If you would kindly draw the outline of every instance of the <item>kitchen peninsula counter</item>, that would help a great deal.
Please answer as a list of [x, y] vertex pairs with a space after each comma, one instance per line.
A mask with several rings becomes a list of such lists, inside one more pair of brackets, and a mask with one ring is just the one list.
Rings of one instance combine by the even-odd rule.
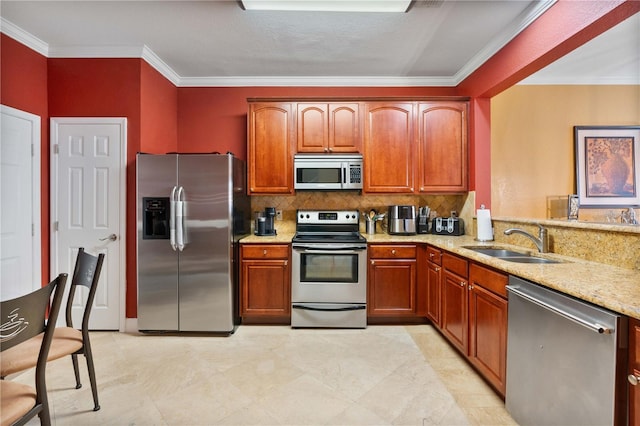
[[[640, 320], [640, 272], [633, 269], [627, 269], [551, 253], [539, 253], [535, 250], [503, 243], [477, 241], [471, 236], [445, 236], [425, 234], [403, 236], [380, 233], [372, 235], [362, 233], [369, 243], [413, 243], [428, 244], [471, 260], [543, 285], [547, 287]], [[537, 264], [527, 264], [511, 262], [481, 254], [467, 248], [469, 246], [496, 247], [529, 252], [537, 256], [561, 261], [563, 263]], [[275, 236], [247, 236], [240, 243], [290, 243], [295, 232], [282, 232]]]

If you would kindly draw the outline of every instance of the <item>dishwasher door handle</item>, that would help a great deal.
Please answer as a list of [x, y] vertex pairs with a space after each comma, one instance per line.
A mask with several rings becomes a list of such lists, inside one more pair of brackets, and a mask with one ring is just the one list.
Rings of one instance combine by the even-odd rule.
[[585, 319], [564, 311], [563, 310], [544, 301], [542, 301], [522, 291], [515, 287], [509, 285], [505, 287], [511, 292], [537, 305], [574, 322], [590, 330], [600, 334], [612, 334], [614, 330], [596, 323], [593, 323]]

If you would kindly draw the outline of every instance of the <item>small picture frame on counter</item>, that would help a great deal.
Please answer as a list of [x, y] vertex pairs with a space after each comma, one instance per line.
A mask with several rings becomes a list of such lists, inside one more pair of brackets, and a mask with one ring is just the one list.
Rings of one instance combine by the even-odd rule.
[[576, 194], [572, 194], [568, 196], [568, 220], [578, 220], [579, 208], [580, 204], [578, 195]]

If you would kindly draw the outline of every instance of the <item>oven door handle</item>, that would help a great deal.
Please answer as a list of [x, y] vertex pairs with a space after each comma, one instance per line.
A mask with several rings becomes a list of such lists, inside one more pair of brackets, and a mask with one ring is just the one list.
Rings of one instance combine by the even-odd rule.
[[292, 304], [292, 309], [299, 309], [313, 311], [331, 311], [335, 312], [340, 311], [346, 311], [365, 310], [367, 305], [354, 305], [342, 307], [326, 308], [314, 306], [302, 305], [296, 304]]
[[294, 250], [309, 253], [315, 253], [338, 254], [352, 254], [361, 251], [366, 250], [366, 247], [357, 247], [349, 248], [334, 246], [324, 246], [321, 248], [309, 247], [297, 246], [292, 248]]

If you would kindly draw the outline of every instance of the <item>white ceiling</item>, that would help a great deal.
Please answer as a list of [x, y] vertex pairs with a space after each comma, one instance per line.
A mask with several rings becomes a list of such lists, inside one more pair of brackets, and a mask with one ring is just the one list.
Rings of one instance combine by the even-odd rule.
[[[2, 31], [49, 57], [143, 57], [178, 86], [291, 85], [340, 86], [455, 86], [541, 14], [554, 1], [496, 0], [419, 0], [414, 2], [407, 13], [262, 12], [243, 10], [238, 1], [28, 1], [2, 0], [0, 7]], [[546, 83], [559, 74], [599, 75], [625, 72], [620, 78], [635, 79], [635, 84], [640, 84], [640, 14], [637, 15], [611, 38], [596, 43], [595, 53], [586, 49], [577, 60], [557, 61], [557, 66], [540, 72]]]

